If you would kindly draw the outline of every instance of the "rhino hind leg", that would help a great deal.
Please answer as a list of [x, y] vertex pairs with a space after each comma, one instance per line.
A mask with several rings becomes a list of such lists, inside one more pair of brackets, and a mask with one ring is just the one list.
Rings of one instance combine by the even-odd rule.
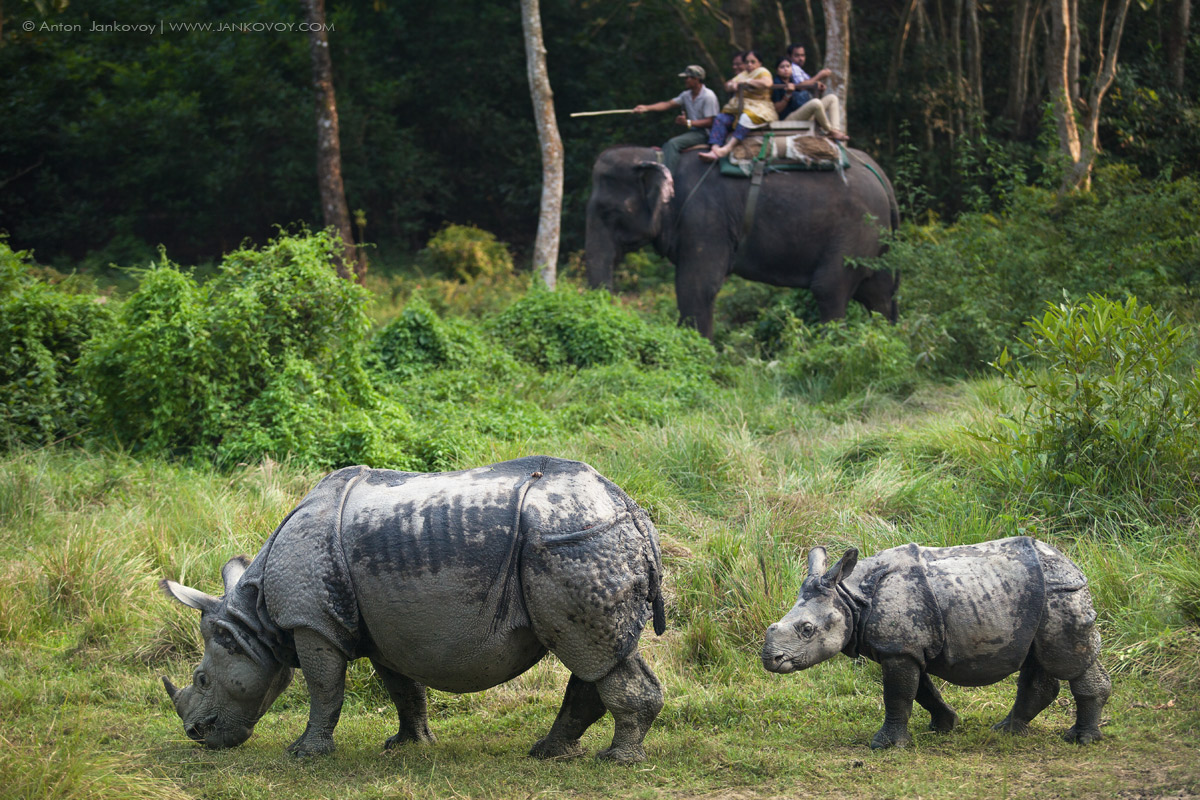
[[604, 715], [606, 709], [595, 684], [584, 681], [572, 673], [569, 680], [561, 707], [550, 732], [533, 746], [528, 755], [536, 758], [549, 759], [567, 759], [583, 755], [584, 751], [579, 740], [586, 729]]
[[931, 720], [929, 730], [937, 732], [946, 733], [951, 731], [956, 727], [959, 720], [958, 715], [943, 699], [927, 672], [921, 672], [915, 700], [931, 714]]
[[1029, 723], [1057, 697], [1060, 689], [1059, 680], [1049, 674], [1038, 660], [1034, 652], [1030, 652], [1019, 671], [1017, 692], [1013, 707], [1005, 718], [993, 726], [993, 730], [1004, 731], [1016, 734], [1023, 734], [1027, 731]]
[[596, 682], [597, 691], [603, 703], [614, 717], [614, 736], [610, 747], [597, 754], [596, 758], [628, 763], [637, 762], [646, 759], [642, 741], [663, 706], [663, 693], [661, 684], [638, 652], [634, 651], [605, 676]]
[[428, 726], [427, 705], [427, 691], [425, 686], [394, 671], [372, 658], [371, 662], [381, 682], [384, 686], [396, 708], [399, 726], [398, 732], [386, 740], [383, 746], [385, 750], [409, 743], [433, 743], [435, 739]]
[[1066, 741], [1081, 744], [1086, 744], [1099, 740], [1102, 736], [1099, 726], [1102, 709], [1111, 693], [1111, 680], [1098, 660], [1092, 662], [1082, 675], [1070, 681], [1070, 686], [1076, 705], [1076, 723], [1062, 736]]

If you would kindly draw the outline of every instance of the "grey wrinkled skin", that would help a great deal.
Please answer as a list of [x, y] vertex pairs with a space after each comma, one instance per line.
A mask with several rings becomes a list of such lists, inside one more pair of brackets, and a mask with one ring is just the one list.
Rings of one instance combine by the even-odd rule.
[[776, 286], [808, 288], [813, 294], [822, 322], [843, 317], [851, 299], [895, 322], [898, 312], [895, 295], [900, 278], [892, 273], [846, 263], [846, 258], [876, 257], [886, 250], [886, 236], [899, 227], [899, 215], [893, 188], [884, 172], [866, 153], [850, 149], [852, 167], [843, 171], [769, 172], [763, 176], [749, 232], [743, 230], [751, 183], [750, 179], [722, 176], [699, 159], [696, 152], [683, 152], [673, 174], [656, 161], [661, 154], [656, 148], [623, 146], [606, 149], [595, 161], [586, 218], [585, 263], [590, 286], [613, 289], [614, 271], [624, 255], [649, 243], [675, 266], [675, 287], [680, 320], [712, 339], [714, 302], [723, 283], [731, 274]]
[[166, 579], [159, 584], [173, 599], [199, 610], [206, 651], [189, 687], [179, 690], [163, 679], [188, 736], [214, 749], [240, 745], [300, 667], [312, 697], [306, 732], [287, 749], [298, 756], [330, 752], [342, 705], [347, 662], [367, 656], [396, 706], [399, 729], [383, 746], [432, 741], [426, 710], [426, 687], [453, 692], [476, 692], [517, 677], [552, 650], [571, 672], [562, 707], [548, 735], [535, 744], [529, 754], [546, 759], [581, 755], [580, 735], [607, 711], [615, 717], [613, 744], [596, 757], [626, 762], [644, 760], [643, 738], [663, 705], [662, 687], [636, 649], [643, 626], [652, 618], [656, 632], [664, 632], [659, 542], [650, 518], [623, 491], [586, 464], [547, 457], [531, 457], [462, 472], [423, 474], [349, 467], [326, 476], [282, 522], [253, 560], [232, 558], [223, 569], [225, 596], [216, 598]]
[[966, 546], [932, 549], [909, 544], [857, 561], [857, 550], [850, 549], [827, 571], [825, 548], [813, 547], [808, 558], [809, 575], [791, 612], [767, 629], [761, 657], [765, 670], [784, 674], [813, 666], [841, 652], [851, 657], [862, 656], [882, 664], [886, 721], [870, 742], [875, 749], [911, 743], [908, 723], [914, 699], [931, 714], [931, 730], [949, 732], [959, 719], [943, 700], [929, 675], [963, 686], [985, 686], [1019, 672], [1017, 694], [1011, 712], [993, 728], [1019, 734], [1058, 695], [1060, 679], [1068, 681], [1076, 704], [1076, 722], [1063, 738], [1083, 745], [1100, 739], [1100, 713], [1112, 690], [1109, 677], [1099, 661], [1100, 639], [1087, 580], [1077, 566], [1053, 547], [1025, 536]]

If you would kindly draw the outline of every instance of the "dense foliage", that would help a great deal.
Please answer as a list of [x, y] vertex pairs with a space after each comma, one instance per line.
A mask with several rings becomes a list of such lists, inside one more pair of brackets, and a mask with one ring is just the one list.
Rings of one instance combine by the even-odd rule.
[[[149, 261], [160, 242], [182, 263], [212, 263], [246, 239], [265, 244], [277, 224], [320, 223], [308, 52], [301, 5], [280, 0], [243, 4], [172, 0], [151, 6], [139, 0], [98, 0], [87, 3], [5, 3], [0, 66], [0, 224], [19, 249], [34, 249], [44, 263], [95, 268]], [[348, 203], [360, 215], [375, 263], [403, 262], [448, 222], [481, 227], [524, 253], [535, 233], [541, 171], [527, 84], [518, 4], [345, 1], [327, 8]], [[1025, 107], [1008, 111], [1012, 4], [978, 4], [981, 51], [972, 55], [953, 3], [859, 0], [853, 4], [849, 128], [857, 145], [876, 155], [894, 179], [904, 208], [914, 217], [1003, 210], [1016, 187], [1035, 181], [1053, 186], [1054, 131], [1043, 119], [1044, 77], [1036, 70]], [[718, 3], [541, 2], [548, 63], [565, 150], [564, 254], [581, 247], [592, 160], [607, 145], [630, 142], [660, 143], [678, 131], [666, 113], [571, 119], [571, 111], [629, 107], [678, 95], [682, 65], [702, 64], [716, 90], [729, 75], [730, 29]], [[1176, 87], [1163, 62], [1163, 41], [1172, 31], [1171, 2], [1132, 8], [1121, 45], [1119, 79], [1104, 106], [1100, 135], [1108, 158], [1136, 166], [1146, 177], [1191, 175], [1200, 162], [1195, 21], [1184, 82]], [[819, 67], [824, 38], [821, 3], [810, 31], [803, 6], [754, 1], [743, 5], [749, 16], [740, 46], [756, 46], [771, 60], [791, 37], [809, 45], [810, 66]], [[1083, 4], [1083, 73], [1094, 73], [1100, 6]], [[964, 52], [979, 62], [981, 97], [973, 97], [961, 79]], [[283, 25], [289, 30], [223, 30], [221, 26]], [[152, 31], [113, 30], [113, 24], [151, 26]], [[1044, 34], [1036, 27], [1033, 45], [1039, 53]]]
[[1016, 484], [1069, 496], [1079, 489], [1095, 501], [1127, 493], [1141, 494], [1152, 506], [1159, 503], [1166, 513], [1175, 513], [1175, 498], [1184, 496], [1200, 470], [1200, 376], [1190, 332], [1161, 317], [1132, 297], [1122, 304], [1093, 294], [1085, 302], [1053, 304], [1042, 316], [1027, 322], [1029, 363], [1013, 362], [1005, 349], [995, 364], [1024, 391], [1026, 399], [997, 438], [1011, 458], [1000, 467], [1009, 471]]

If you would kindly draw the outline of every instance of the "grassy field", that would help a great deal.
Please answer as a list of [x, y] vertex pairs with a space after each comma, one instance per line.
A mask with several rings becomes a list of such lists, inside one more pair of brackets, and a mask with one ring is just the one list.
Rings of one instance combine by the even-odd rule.
[[[352, 665], [347, 702], [331, 756], [299, 762], [283, 751], [303, 730], [308, 700], [302, 679], [283, 695], [246, 744], [231, 751], [208, 752], [187, 740], [158, 679], [163, 674], [184, 685], [201, 652], [196, 614], [163, 598], [155, 584], [164, 576], [219, 594], [219, 567], [231, 554], [255, 552], [278, 521], [320, 476], [287, 464], [250, 465], [229, 473], [124, 455], [57, 449], [9, 453], [0, 467], [0, 798], [480, 798], [1039, 797], [1185, 798], [1200, 795], [1200, 632], [1180, 610], [1179, 587], [1196, 582], [1198, 511], [1187, 503], [1159, 516], [1132, 513], [1119, 505], [1067, 526], [990, 479], [991, 445], [972, 435], [995, 424], [998, 383], [981, 381], [922, 389], [904, 402], [872, 397], [825, 411], [782, 393], [751, 366], [732, 370], [715, 404], [664, 426], [618, 426], [556, 440], [520, 441], [473, 453], [461, 467], [539, 452], [586, 460], [650, 510], [662, 536], [667, 583], [668, 633], [643, 633], [642, 650], [666, 687], [666, 706], [646, 739], [647, 762], [619, 767], [590, 759], [543, 763], [524, 756], [553, 720], [568, 676], [552, 657], [508, 685], [470, 696], [431, 692], [431, 726], [439, 742], [382, 753], [381, 742], [395, 731], [394, 711], [365, 661]], [[1013, 700], [1013, 679], [984, 689], [943, 688], [963, 722], [950, 734], [925, 733], [926, 715], [914, 710], [912, 748], [876, 753], [867, 744], [883, 718], [878, 666], [840, 657], [806, 672], [782, 677], [763, 672], [757, 656], [763, 630], [793, 603], [809, 546], [858, 547], [866, 554], [910, 540], [933, 546], [967, 543], [1020, 533], [1043, 537], [1078, 561], [1091, 579], [1115, 693], [1104, 712], [1104, 741], [1082, 749], [1057, 738], [1074, 717], [1067, 689], [1022, 738], [990, 732]], [[592, 753], [606, 746], [613, 728], [608, 717], [588, 732], [583, 744]]]

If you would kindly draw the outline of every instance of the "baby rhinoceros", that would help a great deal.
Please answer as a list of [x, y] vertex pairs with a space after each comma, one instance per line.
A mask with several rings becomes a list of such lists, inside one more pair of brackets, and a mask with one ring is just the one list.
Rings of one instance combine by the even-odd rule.
[[1057, 697], [1060, 680], [1068, 680], [1076, 705], [1076, 722], [1063, 738], [1082, 744], [1100, 739], [1100, 712], [1110, 693], [1111, 681], [1098, 660], [1100, 641], [1087, 580], [1075, 564], [1051, 546], [1026, 536], [966, 546], [928, 548], [909, 543], [860, 561], [852, 548], [827, 572], [825, 548], [813, 547], [808, 556], [808, 572], [793, 610], [767, 630], [761, 659], [766, 670], [783, 674], [811, 667], [841, 652], [851, 657], [863, 656], [882, 664], [885, 721], [870, 743], [874, 749], [911, 743], [908, 725], [914, 699], [931, 714], [931, 731], [951, 731], [959, 717], [943, 700], [929, 676], [933, 675], [960, 686], [990, 685], [1019, 670], [1016, 700], [1009, 714], [993, 728], [1018, 733]]
[[530, 755], [549, 759], [581, 754], [580, 735], [609, 710], [616, 721], [613, 742], [598, 757], [619, 761], [643, 760], [643, 738], [664, 703], [660, 684], [636, 649], [642, 628], [650, 618], [661, 635], [665, 626], [661, 590], [661, 559], [657, 533], [647, 515], [623, 491], [586, 464], [547, 457], [532, 457], [461, 472], [422, 474], [350, 466], [325, 477], [279, 525], [252, 562], [236, 557], [223, 567], [224, 597], [216, 598], [166, 579], [160, 583], [169, 596], [200, 611], [205, 650], [190, 687], [180, 690], [162, 678], [189, 737], [214, 749], [239, 745], [291, 680], [293, 667], [303, 670], [311, 697], [307, 728], [288, 750], [301, 756], [333, 751], [332, 735], [342, 708], [347, 662], [367, 656], [396, 706], [400, 729], [383, 747], [433, 740], [427, 722], [426, 687], [461, 693], [487, 689], [522, 674], [551, 650], [571, 672], [562, 706], [548, 734], [533, 746]]

